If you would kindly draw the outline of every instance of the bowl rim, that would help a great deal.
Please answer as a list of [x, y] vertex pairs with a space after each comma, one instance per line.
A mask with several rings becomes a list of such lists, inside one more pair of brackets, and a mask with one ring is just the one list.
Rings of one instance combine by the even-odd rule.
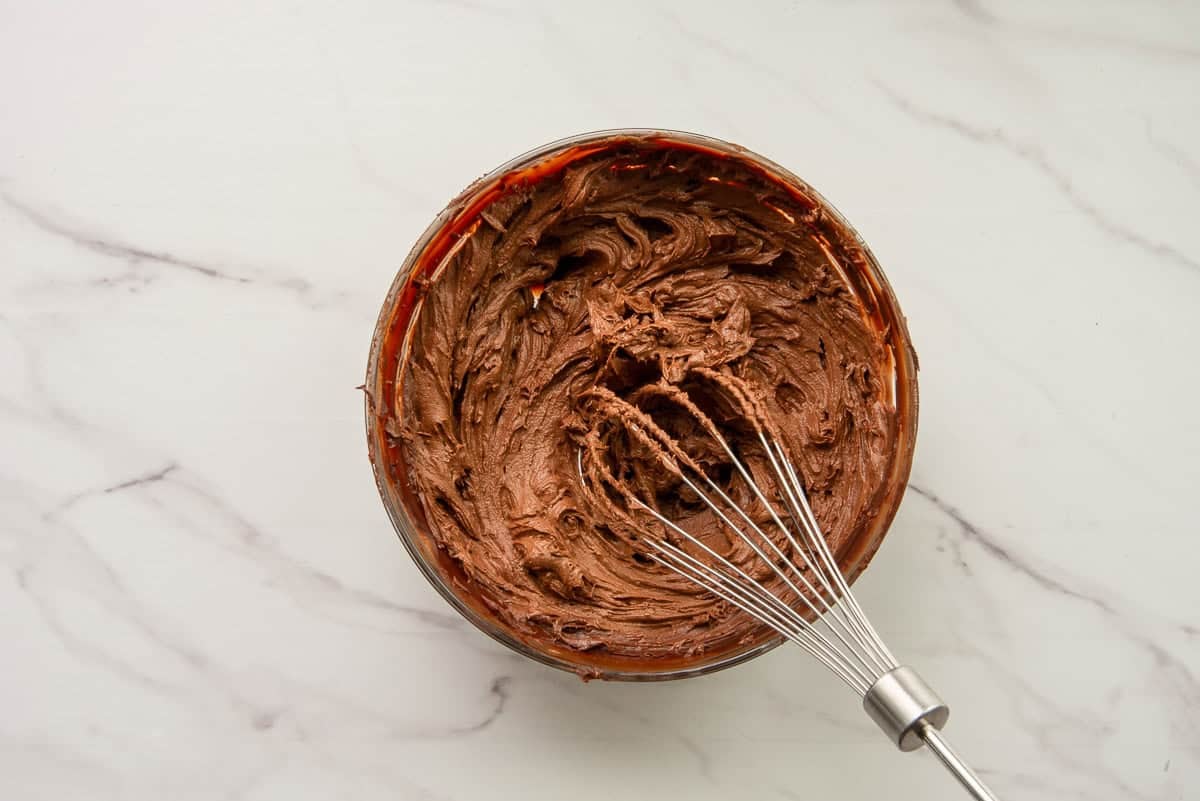
[[[536, 166], [554, 156], [581, 150], [564, 164], [624, 142], [657, 142], [663, 145], [680, 144], [738, 160], [819, 205], [864, 256], [861, 265], [875, 304], [886, 308], [893, 362], [892, 402], [896, 408], [898, 451], [883, 482], [889, 493], [867, 533], [853, 540], [839, 560], [851, 565], [846, 578], [851, 583], [864, 571], [887, 533], [899, 507], [910, 474], [918, 424], [917, 360], [903, 313], [881, 266], [857, 231], [826, 198], [786, 168], [740, 145], [692, 132], [657, 128], [619, 128], [592, 131], [560, 138], [527, 151], [494, 168], [467, 186], [437, 215], [418, 238], [395, 275], [380, 310], [371, 341], [364, 387], [364, 408], [369, 455], [376, 486], [397, 535], [424, 577], [453, 608], [482, 632], [511, 649], [537, 662], [588, 678], [628, 681], [662, 681], [705, 675], [740, 664], [772, 650], [785, 640], [777, 634], [744, 648], [721, 652], [711, 660], [656, 670], [593, 666], [569, 658], [573, 651], [528, 643], [469, 603], [451, 587], [451, 581], [434, 564], [435, 558], [422, 547], [428, 540], [400, 494], [408, 489], [396, 486], [385, 462], [387, 432], [380, 405], [392, 406], [385, 367], [402, 362], [385, 358], [385, 343], [397, 333], [395, 323], [403, 296], [432, 242], [453, 223], [477, 215], [480, 196], [500, 187], [507, 175]], [[407, 311], [399, 349], [406, 347], [420, 307], [414, 302]], [[444, 265], [453, 255], [452, 251], [438, 259]]]

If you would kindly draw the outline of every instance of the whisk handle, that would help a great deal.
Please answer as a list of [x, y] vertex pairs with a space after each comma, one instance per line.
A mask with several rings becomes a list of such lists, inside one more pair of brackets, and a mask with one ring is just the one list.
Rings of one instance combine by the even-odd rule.
[[947, 706], [913, 669], [907, 666], [898, 666], [877, 679], [863, 697], [863, 708], [888, 737], [903, 751], [912, 751], [922, 746], [921, 727], [926, 724], [936, 729], [942, 728], [948, 719], [949, 711]]
[[921, 723], [919, 732], [926, 745], [976, 801], [998, 801], [998, 799], [974, 772], [958, 755], [934, 727], [926, 723]]
[[864, 709], [896, 746], [903, 751], [912, 751], [924, 744], [934, 753], [947, 769], [977, 801], [998, 801], [992, 793], [940, 735], [939, 730], [948, 722], [949, 708], [911, 667], [899, 666], [884, 674], [868, 689], [863, 699]]

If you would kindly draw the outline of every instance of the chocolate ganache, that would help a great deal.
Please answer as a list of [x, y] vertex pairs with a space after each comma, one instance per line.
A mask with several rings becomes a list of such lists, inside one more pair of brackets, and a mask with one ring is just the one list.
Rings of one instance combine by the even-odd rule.
[[753, 619], [648, 559], [638, 537], [662, 532], [630, 508], [625, 492], [654, 501], [669, 517], [779, 592], [778, 579], [663, 467], [653, 444], [631, 436], [621, 419], [642, 414], [665, 432], [721, 486], [765, 521], [764, 513], [693, 415], [712, 420], [767, 487], [773, 489], [753, 428], [768, 425], [789, 453], [835, 554], [843, 555], [892, 498], [898, 447], [899, 416], [894, 399], [895, 331], [854, 279], [868, 261], [860, 243], [823, 206], [742, 160], [661, 142], [625, 141], [576, 158], [557, 169], [508, 186], [476, 212], [436, 271], [420, 277], [405, 356], [399, 363], [386, 431], [403, 458], [404, 477], [449, 581], [517, 639], [588, 659], [647, 663], [695, 658], [766, 641], [773, 635]]

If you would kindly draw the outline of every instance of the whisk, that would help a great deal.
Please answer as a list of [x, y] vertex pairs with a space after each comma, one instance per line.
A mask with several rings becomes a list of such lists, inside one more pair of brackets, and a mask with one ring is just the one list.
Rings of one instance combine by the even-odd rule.
[[[618, 420], [633, 438], [649, 446], [659, 461], [672, 473], [791, 590], [798, 602], [790, 604], [744, 570], [620, 484], [613, 475], [602, 471], [598, 475], [629, 502], [695, 548], [699, 557], [645, 527], [637, 540], [648, 547], [646, 556], [741, 610], [808, 652], [859, 695], [866, 713], [901, 751], [913, 751], [925, 744], [975, 800], [996, 801], [995, 796], [939, 733], [949, 717], [948, 707], [914, 670], [898, 661], [870, 623], [841, 572], [814, 515], [802, 483], [764, 412], [742, 392], [736, 402], [744, 408], [751, 407], [753, 432], [761, 446], [778, 491], [776, 500], [771, 499], [709, 417], [687, 399], [671, 398], [686, 409], [722, 450], [736, 474], [766, 511], [769, 523], [779, 530], [790, 547], [791, 556], [682, 449], [679, 444], [638, 407], [602, 388], [593, 391], [609, 419]], [[586, 486], [583, 449], [578, 451], [577, 467]]]

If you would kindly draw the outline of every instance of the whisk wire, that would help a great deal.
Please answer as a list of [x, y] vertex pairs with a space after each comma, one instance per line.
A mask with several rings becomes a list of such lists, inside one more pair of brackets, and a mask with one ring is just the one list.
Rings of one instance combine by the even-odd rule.
[[[769, 444], [765, 435], [760, 432], [760, 439], [775, 472], [780, 486], [793, 508], [793, 519], [806, 536], [816, 556], [825, 569], [815, 571], [829, 593], [842, 602], [836, 606], [858, 633], [862, 642], [875, 659], [880, 675], [898, 666], [898, 662], [876, 632], [854, 597], [824, 538], [798, 476], [784, 452], [781, 444], [773, 440]], [[830, 587], [827, 576], [831, 577], [837, 588], [836, 592]]]
[[[847, 624], [842, 613], [829, 614], [836, 606], [836, 596], [830, 590], [830, 600], [813, 586], [795, 560], [788, 557], [741, 506], [732, 500], [711, 478], [693, 464], [688, 464], [688, 469], [697, 474], [724, 503], [728, 508], [733, 510], [779, 558], [774, 560], [706, 494], [685, 473], [683, 463], [671, 453], [664, 453], [659, 457], [711, 511], [732, 531], [792, 590], [813, 616], [842, 645], [843, 651], [830, 642], [832, 650], [837, 651], [843, 661], [852, 665], [857, 662], [856, 670], [869, 686], [881, 672], [879, 665], [871, 665], [871, 651], [858, 643], [856, 630]], [[819, 573], [819, 563], [806, 556], [806, 551], [783, 522], [778, 512], [725, 439], [714, 428], [706, 426], [704, 430], [718, 442], [739, 474], [760, 500], [772, 519], [811, 571]], [[638, 423], [628, 422], [629, 430], [640, 439], [652, 441], [663, 432], [646, 432]], [[804, 591], [779, 567], [779, 562], [785, 565], [804, 586]], [[813, 624], [802, 619], [801, 623], [815, 634], [820, 634]]]
[[648, 541], [649, 545], [664, 555], [650, 554], [651, 558], [759, 620], [766, 622], [776, 631], [805, 650], [850, 687], [861, 694], [867, 689], [866, 678], [826, 641], [804, 626], [804, 620], [797, 620], [794, 611], [787, 607], [763, 606], [766, 600], [774, 597], [757, 586], [749, 587], [739, 582], [732, 582], [725, 576], [669, 543]]
[[638, 504], [660, 521], [702, 550], [723, 567], [724, 571], [705, 565], [668, 542], [659, 542], [652, 539], [645, 541], [662, 551], [661, 546], [667, 546], [685, 556], [689, 562], [702, 565], [716, 580], [735, 585], [739, 584], [738, 577], [746, 583], [743, 587], [767, 600], [770, 605], [791, 620], [795, 626], [818, 643], [822, 651], [852, 672], [860, 681], [868, 686], [873, 681], [868, 672], [852, 662], [833, 643], [775, 594], [769, 592], [743, 570], [700, 540], [639, 499]]
[[[852, 632], [832, 624], [838, 620], [825, 616], [830, 608], [829, 603], [779, 547], [753, 520], [740, 505], [736, 504], [705, 475], [705, 480], [723, 500], [742, 517], [751, 530], [775, 553], [778, 560], [788, 567], [804, 587], [799, 587], [778, 564], [777, 560], [769, 557], [755, 540], [733, 522], [691, 481], [681, 476], [686, 485], [702, 499], [738, 536], [794, 593], [797, 597], [843, 646], [847, 654], [859, 662], [866, 676], [870, 675], [871, 667], [855, 649], [852, 643]], [[800, 618], [807, 627], [812, 625]]]
[[852, 612], [852, 616], [865, 633], [868, 641], [885, 662], [885, 672], [898, 666], [899, 662], [881, 638], [851, 591], [844, 575], [837, 566], [827, 542], [823, 536], [800, 480], [793, 466], [786, 458], [780, 445], [775, 443], [788, 480], [784, 483], [789, 484], [809, 524], [809, 531], [840, 590], [840, 596]]
[[[841, 577], [830, 555], [823, 570], [821, 562], [812, 552], [822, 548], [828, 555], [828, 547], [821, 536], [809, 509], [806, 516], [812, 522], [807, 525], [795, 522], [805, 533], [810, 543], [803, 544], [796, 539], [789, 527], [785, 525], [773, 504], [725, 439], [717, 432], [709, 429], [709, 433], [725, 452], [734, 468], [768, 512], [795, 552], [823, 586], [825, 593], [819, 592], [804, 575], [804, 571], [784, 554], [771, 538], [766, 536], [740, 505], [736, 504], [705, 474], [703, 478], [721, 499], [744, 519], [801, 581], [820, 605], [819, 609], [778, 569], [774, 560], [768, 559], [742, 531], [728, 522], [727, 518], [700, 492], [702, 499], [753, 548], [756, 554], [767, 562], [839, 641], [873, 678], [868, 683], [896, 665], [888, 666], [886, 657], [874, 650], [869, 637], [847, 609], [836, 601], [850, 592], [846, 586], [838, 587], [842, 592], [835, 592], [826, 575], [827, 571]], [[787, 487], [788, 483], [761, 431], [759, 435], [781, 487]], [[694, 492], [699, 492], [680, 470], [680, 476]], [[792, 493], [790, 486], [785, 494]]]

